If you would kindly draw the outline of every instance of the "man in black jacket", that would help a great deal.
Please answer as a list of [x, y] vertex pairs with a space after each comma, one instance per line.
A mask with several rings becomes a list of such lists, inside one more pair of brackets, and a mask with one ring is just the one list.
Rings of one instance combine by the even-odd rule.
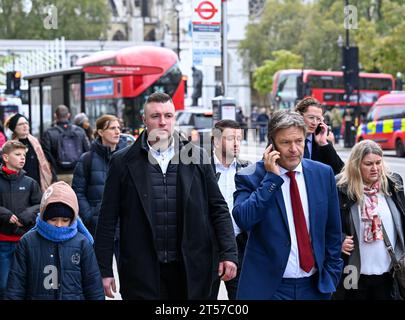
[[107, 176], [96, 234], [95, 250], [103, 280], [104, 289], [107, 296], [112, 298], [115, 287], [112, 266], [114, 235], [118, 217], [120, 222], [120, 262], [118, 267], [121, 295], [123, 299], [207, 299], [211, 296], [212, 284], [219, 277], [226, 281], [236, 276], [237, 252], [230, 215], [225, 201], [219, 189], [207, 154], [201, 149], [187, 141], [183, 141], [174, 130], [175, 120], [175, 108], [169, 95], [162, 93], [153, 93], [145, 103], [144, 121], [146, 129], [132, 146], [116, 153], [112, 158]]
[[11, 263], [16, 246], [22, 235], [34, 226], [37, 213], [39, 212], [39, 207], [42, 195], [39, 185], [35, 180], [25, 175], [25, 171], [21, 170], [24, 167], [27, 148], [23, 143], [14, 140], [10, 140], [3, 145], [2, 154], [3, 164], [0, 169], [0, 300], [3, 298]]
[[[322, 105], [315, 99], [311, 97], [306, 97], [296, 105], [295, 110], [303, 116], [307, 129], [307, 136], [305, 140], [304, 158], [308, 158], [317, 161], [321, 162], [330, 166], [334, 172], [335, 175], [339, 173], [344, 166], [343, 162], [337, 153], [332, 143], [327, 140], [328, 132], [328, 127], [324, 122]], [[319, 125], [319, 129], [317, 129]]]
[[52, 127], [46, 130], [42, 138], [42, 144], [43, 150], [48, 160], [52, 165], [51, 167], [56, 169], [56, 172], [58, 179], [66, 182], [71, 185], [73, 175], [73, 171], [77, 162], [82, 154], [90, 149], [90, 143], [85, 132], [81, 127], [71, 124], [69, 120], [71, 116], [69, 108], [64, 105], [59, 105], [55, 110], [54, 116], [56, 120], [56, 124]]

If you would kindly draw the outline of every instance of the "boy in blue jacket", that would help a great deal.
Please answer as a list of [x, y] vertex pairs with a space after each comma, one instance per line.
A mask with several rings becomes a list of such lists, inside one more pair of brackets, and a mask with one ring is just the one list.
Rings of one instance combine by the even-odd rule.
[[100, 273], [93, 248], [93, 238], [83, 224], [78, 216], [78, 203], [76, 195], [67, 183], [61, 181], [51, 185], [45, 192], [41, 200], [40, 213], [37, 218], [35, 227], [22, 237], [17, 247], [8, 280], [6, 298], [10, 299], [73, 300], [105, 300], [104, 292]]

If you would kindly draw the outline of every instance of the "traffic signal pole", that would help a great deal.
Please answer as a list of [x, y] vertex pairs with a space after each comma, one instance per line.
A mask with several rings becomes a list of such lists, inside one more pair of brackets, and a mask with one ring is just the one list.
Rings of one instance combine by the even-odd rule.
[[[352, 58], [348, 58], [350, 51], [349, 25], [345, 25], [346, 33], [346, 45], [342, 52], [343, 57], [342, 61], [344, 62], [342, 66], [344, 77], [345, 85], [346, 105], [344, 115], [345, 113], [345, 123], [344, 146], [347, 147], [352, 147], [354, 144], [353, 137], [352, 128], [354, 124], [353, 118], [357, 117], [356, 116], [356, 111], [350, 108], [350, 97], [352, 90], [349, 86], [351, 87], [352, 80], [350, 81], [348, 86], [347, 80], [347, 75], [349, 70], [348, 69], [349, 61]], [[348, 8], [349, 4], [349, 0], [345, 0], [345, 8]]]

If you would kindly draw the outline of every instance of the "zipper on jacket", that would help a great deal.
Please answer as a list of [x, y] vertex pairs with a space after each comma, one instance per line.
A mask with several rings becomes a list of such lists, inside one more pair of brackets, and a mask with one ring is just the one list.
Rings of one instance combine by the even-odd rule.
[[167, 263], [168, 261], [168, 206], [167, 201], [168, 203], [167, 194], [167, 182], [166, 175], [167, 174], [163, 173], [164, 192], [165, 212], [164, 231], [165, 238], [164, 241], [165, 242], [164, 249], [164, 262]]
[[62, 259], [60, 249], [60, 245], [58, 244], [56, 244], [56, 255], [54, 256], [58, 257], [56, 263], [56, 265], [58, 273], [58, 280], [56, 285], [57, 287], [56, 291], [55, 289], [56, 300], [62, 300], [62, 289], [61, 284], [63, 280], [62, 277], [62, 272], [61, 268], [62, 262], [61, 264]]

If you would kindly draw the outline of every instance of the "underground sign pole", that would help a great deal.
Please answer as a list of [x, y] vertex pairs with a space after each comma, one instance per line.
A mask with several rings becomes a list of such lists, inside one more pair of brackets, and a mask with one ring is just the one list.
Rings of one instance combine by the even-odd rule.
[[226, 97], [228, 96], [228, 67], [227, 46], [227, 2], [226, 0], [222, 0], [221, 5], [222, 3], [222, 76], [223, 92], [223, 96]]

